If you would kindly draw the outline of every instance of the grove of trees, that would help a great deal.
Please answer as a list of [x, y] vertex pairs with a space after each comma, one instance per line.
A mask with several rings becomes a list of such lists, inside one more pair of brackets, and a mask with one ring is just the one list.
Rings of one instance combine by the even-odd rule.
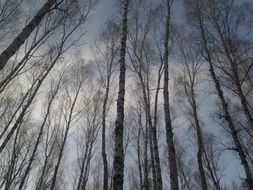
[[[7, 190], [130, 190], [253, 190], [253, 2], [249, 0], [86, 0], [0, 0], [0, 189]], [[106, 12], [102, 12], [105, 2], [110, 5]], [[106, 19], [101, 18], [106, 15]]]

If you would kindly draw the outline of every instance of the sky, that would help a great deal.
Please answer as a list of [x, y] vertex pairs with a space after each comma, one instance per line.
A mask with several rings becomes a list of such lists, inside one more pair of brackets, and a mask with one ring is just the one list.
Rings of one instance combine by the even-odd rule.
[[116, 1], [118, 0], [99, 0], [99, 1], [89, 16], [87, 23], [87, 25], [85, 25], [86, 32], [87, 32], [84, 38], [85, 43], [84, 44], [81, 50], [83, 57], [88, 60], [92, 55], [90, 49], [92, 45], [92, 44], [98, 35], [105, 26], [106, 21], [107, 21], [111, 18], [116, 16], [118, 11], [116, 7]]

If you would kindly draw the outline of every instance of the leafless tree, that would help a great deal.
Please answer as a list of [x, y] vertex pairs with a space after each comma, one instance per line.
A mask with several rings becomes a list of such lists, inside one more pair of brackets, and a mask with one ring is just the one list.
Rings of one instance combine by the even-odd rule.
[[0, 66], [0, 70], [2, 70], [4, 68], [8, 61], [18, 50], [24, 43], [25, 41], [30, 35], [33, 31], [39, 24], [47, 13], [51, 11], [51, 8], [55, 5], [56, 7], [64, 1], [61, 1], [57, 2], [56, 0], [48, 0], [45, 3], [31, 21], [25, 27], [22, 31], [7, 48], [1, 53], [0, 58], [1, 61]]
[[204, 70], [203, 65], [204, 62], [199, 50], [194, 46], [194, 42], [189, 39], [191, 39], [190, 35], [189, 37], [182, 36], [180, 40], [178, 37], [178, 43], [180, 55], [180, 61], [183, 65], [183, 76], [179, 77], [176, 84], [175, 83], [175, 88], [177, 88], [178, 94], [186, 98], [187, 103], [190, 105], [190, 113], [185, 113], [189, 115], [188, 117], [196, 132], [198, 149], [197, 156], [198, 165], [200, 174], [201, 181], [201, 185], [203, 190], [208, 190], [206, 175], [204, 170], [203, 161], [205, 149], [204, 142], [203, 132], [203, 128], [201, 125], [201, 121], [199, 117], [198, 108], [199, 107], [197, 93], [197, 88], [201, 81], [201, 73], [202, 75]]
[[[163, 189], [161, 171], [159, 154], [157, 138], [156, 127], [156, 121], [152, 122], [151, 103], [151, 83], [151, 72], [154, 67], [151, 62], [155, 62], [154, 55], [153, 57], [154, 51], [152, 48], [152, 39], [150, 39], [151, 31], [153, 26], [152, 23], [155, 19], [158, 10], [157, 5], [153, 6], [150, 2], [137, 1], [136, 3], [131, 6], [130, 16], [132, 21], [131, 26], [129, 30], [129, 41], [130, 47], [128, 48], [128, 52], [133, 68], [133, 70], [136, 74], [139, 81], [142, 92], [144, 106], [148, 125], [150, 150], [152, 167], [153, 181], [153, 189]], [[157, 101], [158, 93], [157, 91], [155, 102], [155, 109], [157, 109]], [[158, 84], [161, 76], [159, 75], [158, 80]], [[146, 10], [150, 10], [147, 12]]]
[[209, 69], [211, 74], [211, 77], [215, 85], [221, 105], [223, 111], [224, 117], [227, 123], [231, 136], [233, 139], [236, 151], [237, 151], [239, 156], [246, 175], [246, 179], [248, 186], [249, 189], [252, 189], [253, 180], [252, 178], [252, 174], [247, 159], [247, 155], [244, 150], [243, 147], [242, 143], [238, 135], [238, 131], [233, 120], [230, 112], [229, 105], [224, 95], [224, 92], [222, 88], [221, 84], [214, 67], [214, 62], [212, 50], [210, 48], [210, 42], [208, 39], [208, 37], [206, 25], [206, 20], [204, 17], [204, 13], [203, 9], [205, 6], [205, 1], [198, 0], [196, 1], [188, 1], [188, 5], [192, 8], [196, 22], [195, 22], [200, 34], [201, 38], [201, 44], [203, 49], [204, 55], [205, 58], [209, 65]]
[[119, 87], [118, 97], [117, 102], [117, 118], [115, 124], [115, 129], [114, 133], [115, 137], [115, 151], [114, 155], [113, 174], [113, 189], [116, 190], [123, 190], [124, 178], [124, 158], [123, 139], [124, 135], [123, 134], [124, 129], [123, 125], [124, 121], [124, 108], [125, 86], [125, 78], [126, 68], [125, 63], [126, 45], [128, 30], [128, 24], [127, 26], [128, 20], [127, 18], [128, 14], [128, 9], [130, 0], [124, 0], [121, 4], [123, 9], [122, 22], [121, 44], [120, 51], [120, 58], [119, 62], [120, 66]]
[[74, 64], [70, 70], [68, 76], [67, 74], [66, 82], [65, 93], [63, 94], [59, 103], [60, 105], [60, 110], [62, 109], [63, 114], [59, 124], [62, 125], [63, 129], [62, 133], [62, 138], [60, 143], [60, 147], [59, 154], [57, 160], [57, 162], [54, 168], [54, 171], [50, 188], [52, 190], [55, 188], [57, 177], [61, 162], [63, 158], [65, 148], [67, 141], [68, 136], [71, 129], [79, 118], [77, 117], [80, 117], [80, 113], [82, 109], [77, 106], [80, 96], [80, 94], [84, 84], [88, 78], [90, 74], [90, 71], [87, 66], [84, 65], [84, 60], [79, 60], [78, 64]]
[[115, 71], [117, 67], [117, 62], [119, 47], [119, 38], [120, 40], [119, 28], [115, 22], [114, 24], [111, 20], [107, 25], [105, 30], [101, 33], [97, 42], [96, 41], [95, 50], [95, 54], [96, 60], [101, 78], [101, 82], [104, 89], [105, 89], [103, 101], [103, 112], [102, 119], [103, 117], [102, 128], [102, 154], [104, 169], [104, 179], [103, 177], [104, 183], [103, 188], [104, 190], [108, 190], [108, 166], [106, 150], [106, 119], [111, 103], [110, 93], [112, 84], [114, 80]]
[[85, 97], [84, 98], [83, 102], [84, 108], [82, 116], [83, 119], [81, 131], [83, 131], [83, 134], [79, 135], [79, 143], [78, 141], [80, 148], [77, 150], [79, 150], [77, 154], [80, 155], [79, 165], [80, 167], [78, 171], [80, 170], [77, 183], [77, 190], [84, 189], [86, 189], [87, 183], [89, 178], [90, 172], [91, 163], [93, 155], [93, 150], [94, 144], [97, 138], [101, 123], [102, 122], [101, 117], [102, 114], [101, 109], [102, 105], [100, 92], [95, 92], [95, 94], [90, 94]]
[[165, 3], [167, 9], [166, 22], [164, 38], [164, 54], [163, 58], [164, 72], [164, 85], [163, 89], [164, 103], [165, 126], [166, 132], [166, 136], [168, 149], [168, 153], [170, 170], [171, 190], [179, 190], [178, 179], [178, 171], [176, 158], [176, 154], [173, 136], [173, 130], [170, 112], [169, 93], [169, 88], [168, 90], [169, 84], [169, 58], [169, 41], [171, 33], [170, 31], [171, 27], [171, 8], [173, 1], [174, 0], [167, 0]]

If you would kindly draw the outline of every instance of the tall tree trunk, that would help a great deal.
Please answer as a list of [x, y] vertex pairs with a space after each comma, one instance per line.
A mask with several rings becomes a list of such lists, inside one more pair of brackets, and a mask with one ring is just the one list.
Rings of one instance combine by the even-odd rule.
[[149, 186], [148, 173], [149, 173], [148, 170], [148, 130], [147, 123], [146, 121], [145, 128], [146, 129], [144, 133], [145, 136], [144, 139], [145, 137], [144, 142], [145, 140], [144, 144], [145, 142], [144, 147], [144, 190], [149, 190]]
[[42, 123], [39, 133], [34, 146], [32, 154], [29, 160], [28, 165], [23, 176], [22, 176], [20, 184], [18, 189], [21, 190], [22, 190], [24, 185], [25, 185], [26, 180], [30, 173], [33, 162], [35, 159], [38, 147], [39, 147], [39, 144], [43, 135], [44, 126], [45, 126], [47, 119], [50, 113], [51, 107], [52, 104], [55, 97], [58, 92], [60, 86], [61, 80], [60, 80], [48, 103], [47, 107], [47, 111]]
[[156, 91], [155, 95], [154, 110], [154, 120], [152, 128], [152, 135], [154, 144], [154, 153], [155, 161], [156, 165], [157, 179], [158, 190], [162, 190], [163, 188], [162, 174], [161, 169], [160, 160], [158, 144], [157, 133], [157, 122], [158, 120], [157, 115], [158, 103], [158, 99], [160, 88], [161, 75], [163, 66], [161, 63], [161, 65], [158, 72], [158, 78]]
[[178, 177], [178, 171], [176, 158], [176, 154], [173, 136], [173, 132], [170, 113], [169, 94], [169, 89], [168, 91], [169, 83], [169, 72], [168, 63], [169, 45], [170, 25], [170, 17], [171, 1], [167, 0], [167, 13], [165, 34], [164, 49], [164, 56], [163, 60], [164, 68], [164, 87], [163, 91], [164, 101], [164, 111], [165, 119], [166, 135], [168, 150], [169, 164], [170, 172], [170, 176], [171, 190], [179, 190]]
[[[152, 176], [153, 186], [153, 190], [157, 190], [157, 174], [155, 164], [154, 152], [153, 145], [154, 143], [152, 137], [152, 129], [151, 129], [152, 127], [149, 122], [148, 120], [147, 122], [147, 135], [149, 139], [149, 146], [150, 150], [151, 164]], [[146, 119], [149, 120], [147, 117], [148, 117], [150, 116], [147, 116], [147, 113], [146, 113]]]
[[198, 165], [199, 170], [201, 179], [202, 190], [207, 190], [207, 182], [205, 173], [203, 165], [204, 145], [203, 139], [203, 135], [199, 121], [197, 110], [197, 106], [195, 98], [195, 95], [193, 87], [194, 84], [190, 84], [192, 85], [191, 88], [192, 106], [193, 116], [194, 118], [197, 135], [198, 147], [197, 157]]
[[53, 177], [52, 178], [52, 182], [50, 188], [50, 190], [54, 190], [56, 183], [57, 179], [58, 171], [60, 167], [61, 162], [63, 155], [66, 143], [69, 131], [71, 126], [72, 118], [74, 110], [78, 96], [80, 91], [81, 85], [82, 83], [79, 84], [79, 85], [73, 101], [70, 108], [68, 117], [66, 125], [65, 134], [64, 132], [63, 143], [62, 141], [61, 145], [58, 158], [57, 161], [54, 171]]
[[125, 63], [126, 45], [128, 29], [127, 23], [128, 9], [130, 0], [124, 0], [122, 3], [123, 11], [122, 30], [120, 56], [120, 61], [119, 59], [120, 66], [119, 87], [118, 97], [117, 102], [117, 118], [115, 124], [115, 129], [114, 133], [115, 137], [115, 151], [114, 155], [113, 172], [113, 190], [123, 190], [124, 178], [124, 157], [123, 138], [123, 134], [124, 112], [124, 108], [125, 86], [125, 78], [126, 68]]
[[220, 82], [217, 77], [213, 66], [212, 58], [207, 45], [207, 41], [204, 27], [203, 23], [203, 19], [201, 15], [200, 9], [198, 6], [198, 10], [197, 10], [199, 26], [200, 31], [202, 40], [202, 45], [204, 49], [206, 55], [206, 59], [209, 64], [209, 69], [219, 97], [221, 102], [222, 107], [224, 114], [225, 120], [226, 120], [232, 137], [238, 153], [246, 175], [246, 182], [248, 185], [249, 190], [253, 189], [253, 180], [251, 171], [247, 160], [246, 155], [243, 149], [243, 147], [237, 133], [238, 133], [238, 131], [235, 126], [229, 111], [229, 108], [224, 96], [223, 92], [221, 88]]
[[103, 102], [102, 121], [102, 151], [103, 167], [104, 171], [103, 180], [103, 190], [108, 190], [108, 165], [107, 161], [106, 146], [106, 115], [107, 105], [109, 93], [110, 78], [108, 76], [107, 81], [107, 83], [105, 95]]
[[211, 165], [211, 163], [206, 153], [206, 151], [204, 151], [205, 158], [207, 167], [207, 169], [209, 173], [211, 180], [213, 183], [215, 187], [215, 190], [220, 190], [222, 189], [218, 178], [217, 175], [215, 168], [215, 166]]
[[56, 4], [56, 0], [47, 0], [47, 1], [35, 16], [25, 27], [22, 31], [7, 48], [1, 53], [0, 58], [0, 71], [4, 68], [8, 61], [18, 50], [24, 43], [28, 38], [35, 28], [39, 25], [43, 18], [51, 9], [54, 4]]
[[53, 68], [61, 54], [61, 51], [60, 51], [55, 58], [49, 67], [45, 72], [44, 74], [42, 73], [36, 80], [38, 81], [34, 88], [35, 88], [33, 92], [31, 92], [31, 94], [27, 101], [26, 106], [25, 104], [22, 110], [14, 124], [7, 135], [0, 147], [0, 155], [1, 153], [11, 138], [13, 134], [17, 128], [20, 123], [22, 123], [24, 117], [26, 113], [33, 101], [44, 80], [45, 80], [48, 75]]
[[138, 134], [137, 138], [138, 136], [137, 143], [137, 148], [138, 164], [139, 174], [140, 186], [140, 190], [144, 189], [143, 188], [143, 181], [142, 170], [141, 155], [141, 147], [140, 143], [141, 133], [141, 128], [142, 124], [141, 119], [141, 112], [139, 115], [139, 125]]
[[179, 173], [181, 173], [183, 179], [181, 180], [183, 181], [182, 184], [184, 182], [187, 190], [191, 190], [190, 185], [188, 181], [185, 173], [184, 170], [180, 164], [179, 163], [178, 170], [179, 168]]
[[227, 57], [229, 62], [231, 66], [231, 70], [233, 74], [234, 82], [239, 98], [243, 109], [243, 112], [246, 117], [253, 131], [253, 119], [250, 111], [248, 107], [248, 103], [244, 94], [243, 91], [240, 80], [238, 72], [237, 64], [231, 56], [235, 52], [232, 52], [230, 51], [231, 47], [227, 44], [224, 36], [221, 30], [219, 25], [215, 21], [214, 26], [215, 26], [220, 37], [221, 42], [225, 52], [226, 57]]
[[17, 143], [19, 136], [18, 138], [20, 128], [20, 124], [17, 130], [13, 143], [13, 149], [11, 155], [11, 160], [9, 164], [7, 173], [4, 177], [3, 183], [1, 185], [1, 189], [3, 189], [2, 187], [4, 184], [5, 186], [4, 190], [5, 189], [6, 190], [10, 189], [13, 182], [14, 169], [17, 163], [18, 155], [17, 151], [19, 150], [16, 150], [18, 145], [18, 143]]
[[[162, 190], [163, 188], [162, 176], [161, 172], [160, 161], [158, 145], [156, 128], [157, 124], [157, 108], [158, 98], [160, 83], [161, 75], [159, 74], [158, 85], [156, 92], [155, 101], [154, 121], [154, 125], [152, 122], [151, 110], [149, 94], [149, 84], [145, 85], [141, 72], [137, 72], [141, 83], [142, 88], [142, 92], [144, 100], [145, 107], [146, 119], [148, 124], [149, 132], [150, 150], [151, 158], [151, 162], [153, 178], [153, 189], [156, 190]], [[161, 66], [159, 69], [160, 74], [161, 70]]]
[[147, 129], [147, 135], [149, 139], [149, 144], [151, 160], [152, 175], [153, 185], [153, 190], [157, 190], [158, 189], [157, 178], [157, 169], [155, 160], [154, 144], [153, 131], [153, 127], [151, 115], [150, 104], [148, 96], [148, 91], [147, 93], [149, 87], [145, 85], [141, 72], [138, 72], [138, 75], [140, 79], [142, 89], [142, 93], [144, 100], [144, 108], [146, 117]]

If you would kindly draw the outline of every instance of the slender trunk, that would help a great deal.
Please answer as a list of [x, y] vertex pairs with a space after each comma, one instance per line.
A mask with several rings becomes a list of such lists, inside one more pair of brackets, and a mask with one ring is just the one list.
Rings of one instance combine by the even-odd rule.
[[29, 59], [29, 57], [33, 55], [39, 47], [39, 46], [45, 42], [45, 39], [48, 34], [50, 34], [51, 31], [53, 31], [53, 29], [44, 34], [39, 40], [34, 43], [26, 53], [25, 55], [17, 64], [11, 71], [8, 75], [3, 78], [0, 83], [0, 93], [2, 93], [6, 87], [7, 87], [11, 80], [15, 78], [19, 73], [25, 65], [26, 63]]
[[36, 79], [38, 80], [37, 85], [36, 85], [34, 90], [31, 95], [26, 104], [23, 108], [21, 112], [16, 121], [7, 135], [0, 147], [0, 155], [1, 153], [11, 138], [13, 134], [17, 128], [20, 123], [22, 123], [22, 122], [27, 110], [28, 110], [34, 99], [43, 82], [46, 78], [56, 63], [61, 54], [61, 52], [58, 53], [58, 54], [44, 74], [41, 74], [40, 78]]
[[54, 190], [56, 183], [58, 171], [60, 167], [60, 165], [63, 155], [64, 150], [68, 135], [71, 125], [72, 117], [75, 106], [78, 96], [81, 86], [81, 84], [80, 83], [76, 93], [72, 104], [71, 105], [69, 114], [68, 118], [64, 135], [63, 141], [61, 145], [59, 154], [52, 179], [52, 184], [51, 182], [50, 190]]
[[185, 174], [183, 169], [181, 165], [179, 164], [178, 168], [179, 166], [179, 171], [181, 174], [183, 178], [183, 180], [187, 189], [187, 190], [191, 190], [190, 186]]
[[[39, 178], [37, 183], [36, 184], [35, 190], [39, 190], [43, 189], [44, 185], [43, 182], [44, 184], [44, 180], [46, 173], [47, 175], [47, 171], [46, 171], [50, 161], [49, 158], [50, 160], [50, 156], [53, 150], [54, 146], [52, 146], [48, 154], [47, 155], [47, 151], [46, 149], [45, 152], [45, 158], [44, 160], [42, 169], [41, 174]], [[47, 147], [45, 148], [47, 149]]]
[[[153, 126], [152, 120], [150, 106], [150, 102], [146, 90], [149, 90], [149, 88], [147, 84], [147, 89], [145, 86], [143, 78], [141, 74], [142, 73], [138, 73], [141, 82], [143, 95], [145, 105], [145, 109], [146, 117], [149, 128], [150, 149], [151, 158], [151, 162], [153, 177], [153, 189], [156, 190], [162, 190], [163, 188], [162, 177], [161, 173], [160, 160], [158, 147], [157, 136], [156, 132], [157, 116], [155, 116], [156, 118], [154, 125]], [[156, 92], [155, 106], [156, 112], [155, 110], [155, 114], [157, 114], [157, 104], [159, 89]], [[160, 84], [160, 78], [158, 84], [159, 86]]]
[[229, 50], [226, 44], [225, 43], [222, 33], [220, 33], [220, 34], [225, 51], [230, 63], [232, 70], [231, 68], [233, 75], [237, 92], [242, 106], [244, 114], [246, 117], [252, 129], [253, 129], [253, 119], [250, 110], [249, 110], [247, 101], [242, 89], [242, 88], [238, 73], [238, 69], [236, 63], [235, 63], [230, 55]]
[[0, 137], [1, 140], [5, 134], [8, 130], [10, 126], [13, 122], [14, 118], [15, 120], [16, 115], [21, 108], [22, 108], [23, 104], [27, 98], [30, 94], [32, 90], [36, 84], [39, 80], [39, 78], [37, 78], [33, 83], [30, 88], [25, 94], [22, 98], [18, 106], [14, 112], [13, 112], [11, 117], [4, 128], [1, 132]]
[[36, 141], [32, 154], [29, 160], [28, 165], [25, 171], [25, 174], [22, 176], [20, 184], [18, 189], [21, 190], [23, 190], [22, 189], [29, 174], [34, 160], [36, 155], [37, 150], [43, 134], [44, 127], [46, 123], [48, 116], [50, 113], [51, 106], [56, 95], [60, 86], [60, 80], [55, 91], [50, 99], [50, 100], [47, 107], [47, 111], [42, 123], [41, 127], [40, 128], [39, 134]]
[[146, 125], [145, 129], [146, 129], [144, 133], [145, 137], [145, 142], [144, 142], [145, 144], [144, 147], [145, 145], [144, 150], [144, 190], [149, 190], [149, 186], [148, 173], [149, 173], [148, 170], [148, 133], [147, 122]]
[[197, 157], [198, 165], [199, 170], [201, 179], [202, 190], [207, 190], [207, 183], [206, 176], [203, 165], [203, 159], [204, 147], [203, 136], [201, 128], [199, 121], [197, 110], [197, 106], [195, 98], [194, 88], [193, 85], [195, 84], [190, 84], [192, 85], [191, 88], [192, 106], [193, 116], [194, 118], [197, 135], [198, 147]]
[[153, 186], [153, 190], [157, 190], [157, 179], [155, 163], [154, 155], [153, 144], [152, 134], [151, 134], [152, 132], [151, 127], [149, 122], [147, 122], [148, 126], [147, 124], [147, 135], [149, 139], [149, 146], [150, 150], [151, 162], [152, 176]]
[[119, 87], [118, 97], [117, 102], [117, 118], [115, 124], [115, 129], [114, 133], [115, 137], [115, 151], [114, 155], [113, 172], [113, 190], [123, 190], [124, 178], [124, 157], [123, 138], [123, 134], [124, 128], [123, 130], [124, 116], [124, 108], [125, 86], [125, 78], [126, 68], [125, 63], [126, 45], [128, 29], [127, 23], [127, 19], [129, 3], [130, 0], [124, 0], [122, 3], [123, 8], [122, 33], [121, 39], [120, 60], [119, 59], [120, 66]]
[[81, 190], [81, 185], [82, 187], [84, 177], [83, 176], [85, 167], [86, 159], [87, 161], [88, 147], [88, 143], [86, 142], [87, 143], [85, 149], [85, 153], [82, 159], [81, 168], [79, 177], [78, 182], [77, 190]]
[[169, 164], [170, 172], [170, 176], [171, 190], [179, 190], [178, 177], [178, 170], [177, 165], [176, 154], [173, 136], [173, 132], [170, 113], [169, 94], [169, 89], [168, 91], [169, 83], [169, 73], [168, 62], [169, 46], [170, 24], [170, 12], [171, 4], [170, 0], [167, 0], [167, 16], [166, 27], [165, 36], [164, 49], [165, 47], [164, 54], [163, 62], [164, 64], [164, 89], [163, 93], [164, 99], [164, 113], [165, 117], [166, 137], [168, 149]]
[[233, 55], [234, 54], [233, 49], [231, 53], [231, 47], [227, 44], [224, 36], [218, 23], [214, 20], [213, 21], [214, 27], [215, 27], [219, 35], [221, 42], [222, 45], [225, 52], [225, 55], [227, 58], [231, 67], [231, 70], [233, 74], [233, 78], [236, 89], [241, 103], [243, 109], [243, 113], [244, 113], [249, 123], [253, 130], [253, 119], [250, 110], [249, 110], [247, 101], [242, 89], [242, 88], [238, 72], [237, 63], [236, 63], [231, 55]]
[[108, 165], [107, 161], [106, 146], [106, 112], [108, 99], [109, 89], [110, 81], [111, 80], [107, 79], [107, 83], [105, 95], [103, 104], [102, 119], [102, 151], [103, 167], [104, 171], [103, 180], [103, 190], [108, 190]]
[[215, 171], [215, 167], [212, 167], [209, 159], [205, 151], [204, 151], [207, 167], [207, 171], [208, 169], [209, 174], [214, 185], [216, 190], [221, 190], [221, 188], [220, 183], [218, 179], [217, 174]]
[[141, 159], [141, 155], [140, 140], [140, 129], [138, 132], [137, 148], [138, 163], [139, 174], [140, 186], [140, 190], [144, 189], [143, 188], [142, 170]]
[[236, 129], [229, 111], [229, 108], [224, 96], [223, 92], [221, 88], [220, 82], [218, 79], [214, 70], [212, 59], [207, 45], [207, 41], [205, 32], [203, 24], [203, 20], [199, 12], [198, 13], [199, 25], [201, 34], [202, 42], [203, 47], [206, 54], [206, 59], [209, 64], [209, 69], [219, 97], [221, 102], [222, 107], [224, 114], [225, 120], [226, 120], [232, 137], [238, 153], [246, 175], [246, 182], [248, 185], [249, 190], [253, 189], [253, 180], [252, 175], [246, 156], [245, 151], [244, 153], [243, 147], [237, 134], [239, 132]]
[[0, 71], [4, 68], [8, 61], [18, 50], [24, 43], [28, 38], [35, 28], [39, 25], [43, 18], [51, 9], [54, 4], [56, 4], [56, 0], [47, 0], [47, 1], [35, 16], [25, 27], [22, 31], [7, 48], [1, 53], [0, 58]]
[[89, 146], [88, 152], [87, 159], [84, 171], [83, 181], [82, 186], [82, 190], [85, 190], [86, 188], [87, 183], [90, 169], [90, 161], [92, 157], [92, 155], [93, 141]]
[[152, 177], [153, 183], [153, 189], [156, 190], [157, 190], [157, 171], [155, 163], [154, 148], [153, 134], [151, 133], [153, 132], [152, 127], [152, 121], [150, 107], [150, 103], [147, 94], [146, 90], [146, 86], [145, 86], [143, 78], [140, 72], [138, 72], [138, 76], [139, 76], [142, 88], [142, 92], [144, 100], [145, 111], [147, 127], [147, 135], [149, 139], [149, 144], [151, 160]]
[[13, 148], [12, 152], [10, 165], [9, 165], [7, 173], [4, 178], [3, 184], [3, 186], [5, 182], [5, 188], [3, 189], [7, 190], [10, 189], [11, 185], [12, 185], [13, 179], [14, 169], [17, 162], [18, 156], [17, 149], [16, 151], [17, 147], [18, 143], [17, 145], [19, 131], [20, 129], [20, 124], [18, 128], [19, 129], [17, 129], [13, 144]]
[[138, 116], [138, 126], [139, 124], [138, 132], [137, 147], [138, 163], [139, 174], [140, 186], [140, 190], [143, 190], [143, 181], [142, 170], [141, 155], [141, 142], [140, 144], [141, 138], [141, 136], [142, 126], [143, 128], [142, 123], [142, 116], [141, 111], [142, 113], [141, 105], [140, 108]]
[[157, 176], [157, 180], [158, 190], [162, 190], [163, 188], [162, 176], [160, 160], [159, 153], [158, 143], [157, 136], [157, 120], [158, 120], [157, 116], [158, 102], [158, 98], [160, 89], [161, 73], [162, 67], [162, 63], [161, 65], [158, 72], [158, 76], [157, 87], [155, 95], [154, 110], [154, 122], [152, 128], [152, 134], [154, 145], [154, 151], [156, 167]]
[[62, 159], [65, 146], [66, 143], [69, 130], [69, 128], [68, 126], [65, 132], [64, 137], [62, 144], [60, 148], [60, 150], [56, 165], [54, 171], [53, 177], [52, 178], [52, 182], [50, 188], [50, 190], [54, 190], [56, 184], [58, 171], [60, 167], [60, 164]]
[[0, 154], [3, 151], [9, 141], [16, 130], [18, 128], [19, 124], [21, 124], [26, 113], [26, 112], [30, 106], [38, 91], [42, 83], [43, 79], [41, 80], [39, 80], [37, 85], [36, 88], [32, 94], [32, 95], [28, 100], [28, 101], [22, 110], [22, 112], [21, 112], [13, 126], [7, 135], [0, 147]]

